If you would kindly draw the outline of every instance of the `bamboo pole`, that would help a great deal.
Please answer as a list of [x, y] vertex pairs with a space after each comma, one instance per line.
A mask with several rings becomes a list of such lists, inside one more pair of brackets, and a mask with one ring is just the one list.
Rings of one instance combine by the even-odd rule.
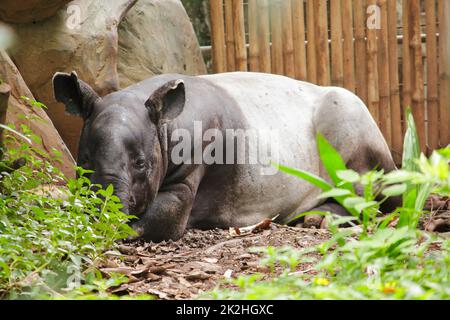
[[354, 35], [353, 30], [353, 5], [352, 0], [342, 0], [342, 19], [343, 41], [343, 71], [344, 75], [343, 82], [343, 86], [350, 91], [355, 92], [355, 87], [354, 50], [354, 44], [353, 39]]
[[[367, 28], [367, 63], [368, 105], [369, 110], [378, 125], [380, 125], [379, 120], [379, 92], [378, 69], [378, 64], [377, 57], [378, 53], [377, 38], [377, 28]], [[370, 5], [376, 5], [376, 0], [369, 0], [368, 3]], [[369, 15], [366, 17], [369, 18]]]
[[387, 0], [378, 0], [378, 5], [380, 9], [381, 27], [379, 31], [378, 44], [379, 49], [378, 60], [379, 88], [379, 114], [380, 128], [389, 146], [392, 147], [391, 119], [390, 100], [390, 89], [389, 66], [388, 41], [388, 21]]
[[439, 147], [439, 115], [438, 92], [438, 72], [437, 49], [437, 40], [436, 38], [437, 28], [435, 0], [425, 0], [426, 26], [426, 48], [427, 92], [427, 108], [428, 120], [427, 127], [428, 139], [427, 144], [428, 150], [428, 154]]
[[440, 67], [439, 71], [440, 87], [440, 146], [443, 147], [447, 146], [450, 142], [450, 31], [450, 1], [439, 1], [439, 23], [440, 37], [439, 41], [440, 55]]
[[259, 71], [259, 54], [258, 31], [258, 15], [257, 0], [248, 0], [248, 17], [249, 39], [249, 63], [250, 71], [255, 71], [255, 72]]
[[225, 10], [225, 22], [226, 52], [227, 70], [230, 72], [236, 70], [235, 55], [235, 42], [234, 37], [233, 14], [232, 0], [225, 0], [224, 6]]
[[[403, 39], [402, 48], [403, 50], [402, 57], [402, 114], [404, 117], [406, 108], [410, 107], [412, 106], [411, 93], [411, 76], [412, 68], [410, 58], [410, 51], [409, 40], [410, 34], [409, 30], [410, 22], [408, 11], [409, 12], [409, 0], [403, 0], [402, 5], [402, 25]], [[402, 130], [403, 136], [406, 131], [406, 121], [402, 121]]]
[[330, 18], [331, 40], [331, 85], [336, 86], [342, 87], [344, 79], [343, 72], [343, 54], [342, 31], [341, 2], [341, 0], [337, 0], [333, 1], [330, 1]]
[[410, 34], [411, 60], [413, 66], [412, 79], [412, 109], [420, 142], [421, 151], [426, 152], [425, 116], [424, 99], [424, 78], [423, 73], [422, 50], [421, 38], [420, 21], [420, 0], [410, 0], [410, 11], [409, 11], [411, 26], [409, 30]]
[[356, 94], [363, 100], [366, 105], [368, 104], [368, 95], [367, 88], [368, 90], [367, 73], [367, 58], [365, 34], [366, 19], [365, 16], [365, 0], [354, 0], [354, 11], [355, 39], [355, 60], [356, 82]]
[[236, 70], [241, 71], [247, 71], [247, 52], [245, 34], [245, 26], [244, 15], [243, 0], [232, 0], [233, 12], [233, 24], [235, 35], [235, 52]]
[[293, 29], [294, 47], [295, 71], [295, 75], [296, 79], [303, 80], [307, 80], [306, 50], [305, 45], [305, 30], [304, 7], [304, 0], [292, 0]]
[[390, 89], [391, 121], [392, 143], [392, 149], [395, 163], [401, 163], [403, 139], [401, 119], [402, 117], [401, 113], [399, 83], [399, 69], [397, 33], [397, 5], [396, 1], [391, 1], [387, 1], [388, 9], [388, 39], [389, 61], [389, 75]]
[[328, 31], [327, 6], [327, 0], [314, 0], [315, 17], [316, 21], [315, 27], [316, 41], [316, 48], [317, 66], [316, 64], [317, 72], [317, 84], [322, 85], [330, 85], [330, 72], [329, 68], [330, 64], [329, 59]]
[[213, 68], [213, 73], [220, 73], [226, 71], [225, 51], [225, 37], [224, 30], [223, 7], [223, 0], [210, 0], [210, 13], [211, 35], [212, 48]]
[[284, 75], [289, 76], [287, 77], [295, 78], [295, 72], [294, 49], [293, 39], [292, 16], [292, 8], [290, 0], [283, 0], [281, 3], [282, 15], [282, 35], [283, 49], [284, 71]]
[[269, 73], [271, 72], [270, 43], [270, 26], [269, 6], [267, 0], [258, 0], [257, 3], [258, 8], [259, 24], [259, 28], [258, 39], [260, 55], [259, 68], [261, 72]]
[[315, 23], [315, 17], [314, 0], [307, 0], [307, 16], [306, 14], [307, 20], [307, 60], [308, 62], [307, 67], [308, 81], [312, 83], [317, 83], [317, 71], [316, 46]]
[[282, 38], [281, 15], [281, 4], [280, 0], [271, 0], [271, 23], [272, 45], [272, 73], [279, 74], [284, 74], [283, 55]]

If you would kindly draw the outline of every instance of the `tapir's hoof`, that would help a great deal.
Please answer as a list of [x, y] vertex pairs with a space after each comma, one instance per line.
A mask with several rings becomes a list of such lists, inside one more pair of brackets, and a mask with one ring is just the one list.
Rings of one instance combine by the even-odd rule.
[[326, 217], [323, 217], [322, 221], [320, 225], [320, 228], [323, 229], [328, 229], [328, 222]]
[[321, 228], [321, 224], [324, 219], [324, 216], [319, 214], [313, 214], [305, 216], [303, 226], [305, 228], [315, 228], [317, 229]]

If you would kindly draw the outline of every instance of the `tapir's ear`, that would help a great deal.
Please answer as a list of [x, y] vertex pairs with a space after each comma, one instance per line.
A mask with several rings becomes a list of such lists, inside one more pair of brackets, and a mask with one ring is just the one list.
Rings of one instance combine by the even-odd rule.
[[156, 124], [172, 120], [182, 113], [185, 103], [185, 88], [183, 80], [179, 79], [180, 80], [173, 80], [168, 82], [156, 90], [149, 98], [146, 102], [145, 105], [149, 112], [151, 120]]
[[98, 95], [88, 84], [81, 80], [79, 80], [76, 73], [73, 70], [70, 74], [57, 72], [54, 76], [53, 81], [54, 94], [57, 101], [65, 104], [65, 111], [69, 114], [80, 116], [86, 119], [89, 117], [92, 112], [94, 106], [94, 102], [101, 98]]

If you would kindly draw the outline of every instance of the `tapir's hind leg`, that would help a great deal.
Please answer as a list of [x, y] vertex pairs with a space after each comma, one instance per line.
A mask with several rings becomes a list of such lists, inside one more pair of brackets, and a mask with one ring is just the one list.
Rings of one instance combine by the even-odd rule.
[[[392, 171], [396, 169], [395, 164], [388, 149], [381, 152], [372, 147], [370, 147], [359, 154], [347, 163], [347, 167], [356, 171], [362, 174], [371, 170], [376, 169], [378, 170], [383, 169], [385, 173]], [[326, 219], [324, 219], [324, 215], [318, 214], [311, 214], [289, 223], [289, 225], [298, 226], [309, 228], [313, 227], [318, 228], [326, 228]], [[350, 214], [347, 210], [332, 199], [328, 199], [326, 203], [307, 211], [316, 211], [334, 214], [341, 216], [349, 216]], [[380, 209], [381, 213], [389, 213], [393, 211], [401, 205], [401, 197], [391, 197], [381, 204]], [[354, 185], [356, 193], [361, 197], [363, 194], [363, 186], [357, 184]], [[384, 196], [380, 196], [375, 200], [381, 201]], [[350, 224], [345, 224], [340, 227], [346, 227]]]
[[[324, 219], [325, 215], [319, 214], [312, 214], [295, 220], [289, 223], [289, 225], [294, 226], [308, 228], [313, 228], [311, 227], [320, 228], [326, 228], [326, 219]], [[341, 216], [349, 216], [350, 214], [346, 209], [337, 203], [332, 200], [328, 200], [328, 201], [321, 205], [308, 211], [315, 211], [334, 214]], [[346, 224], [342, 226], [347, 226]]]
[[[363, 174], [371, 170], [383, 170], [385, 174], [397, 169], [387, 145], [383, 144], [377, 148], [373, 146], [369, 146], [363, 149], [360, 157], [355, 157], [347, 163], [347, 167]], [[400, 206], [401, 206], [401, 196], [391, 197], [381, 204], [380, 209], [381, 213], [390, 213]], [[354, 186], [355, 190], [358, 195], [363, 195], [363, 186], [357, 184]], [[380, 194], [376, 200], [381, 201], [384, 197]]]

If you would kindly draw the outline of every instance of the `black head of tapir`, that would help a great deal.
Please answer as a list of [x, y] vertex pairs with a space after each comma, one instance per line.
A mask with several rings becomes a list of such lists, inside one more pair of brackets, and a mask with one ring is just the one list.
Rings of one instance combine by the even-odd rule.
[[123, 211], [130, 214], [139, 215], [145, 212], [148, 204], [152, 202], [162, 182], [167, 163], [162, 155], [159, 128], [163, 122], [171, 121], [182, 112], [185, 101], [184, 83], [180, 80], [173, 80], [163, 84], [145, 96], [137, 92], [124, 90], [110, 94], [102, 98], [86, 83], [79, 79], [75, 72], [69, 73], [56, 73], [53, 78], [54, 93], [57, 101], [64, 103], [66, 112], [70, 114], [82, 117], [84, 121], [79, 143], [77, 165], [95, 172], [90, 175], [91, 183], [100, 184], [105, 187], [111, 183], [114, 187], [115, 193], [121, 200], [124, 206]]

